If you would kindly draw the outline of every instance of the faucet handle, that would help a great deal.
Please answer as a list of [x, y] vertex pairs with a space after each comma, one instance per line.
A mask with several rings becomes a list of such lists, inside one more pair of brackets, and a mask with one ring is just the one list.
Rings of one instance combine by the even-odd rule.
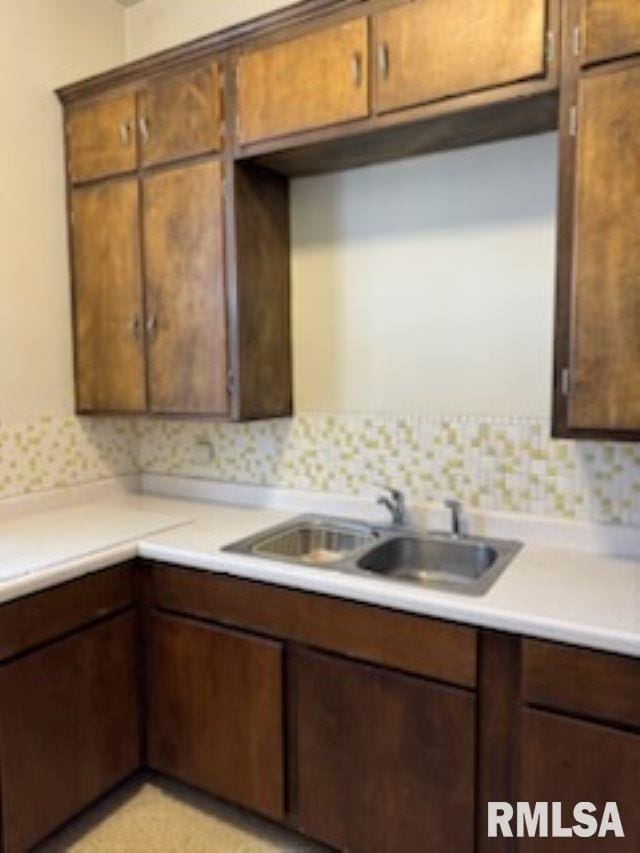
[[461, 535], [462, 525], [462, 521], [463, 505], [462, 501], [455, 499], [446, 499], [444, 502], [445, 507], [451, 511], [452, 515], [452, 533], [454, 537], [458, 537]]
[[393, 500], [399, 503], [404, 502], [404, 496], [403, 492], [395, 488], [382, 483], [375, 483], [374, 485], [381, 490], [386, 492], [390, 495]]

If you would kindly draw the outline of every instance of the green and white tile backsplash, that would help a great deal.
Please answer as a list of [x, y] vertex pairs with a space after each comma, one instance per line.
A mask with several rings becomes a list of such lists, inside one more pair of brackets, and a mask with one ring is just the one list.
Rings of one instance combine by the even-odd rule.
[[4, 498], [92, 482], [117, 475], [134, 473], [138, 471], [138, 436], [136, 423], [131, 419], [81, 419], [74, 417], [44, 417], [34, 421], [11, 423], [0, 422], [0, 498]]
[[[34, 423], [0, 425], [0, 498], [140, 471], [207, 478], [212, 480], [370, 496], [377, 482], [390, 482], [406, 490], [412, 501], [421, 502], [456, 496], [477, 508], [512, 511], [640, 526], [640, 444], [557, 441], [549, 439], [549, 424], [543, 419], [512, 419], [407, 415], [357, 415], [303, 414], [294, 418], [237, 425], [212, 422], [164, 420], [44, 418]], [[211, 462], [202, 465], [202, 443], [213, 446]]]

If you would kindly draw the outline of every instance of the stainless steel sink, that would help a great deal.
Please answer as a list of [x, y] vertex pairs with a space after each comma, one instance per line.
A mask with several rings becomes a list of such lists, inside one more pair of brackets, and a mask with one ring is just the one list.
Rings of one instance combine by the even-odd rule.
[[358, 561], [358, 567], [370, 573], [393, 579], [426, 586], [455, 587], [468, 587], [465, 591], [478, 594], [486, 590], [515, 555], [521, 546], [515, 542], [466, 538], [455, 538], [433, 534], [424, 535], [402, 534], [388, 539], [362, 556]]
[[380, 538], [379, 531], [363, 523], [345, 521], [322, 516], [309, 515], [300, 517], [291, 522], [277, 527], [224, 548], [231, 552], [259, 555], [268, 558], [319, 566], [325, 566], [341, 562], [350, 555], [376, 543]]
[[392, 583], [409, 583], [429, 588], [454, 590], [468, 594], [483, 594], [510, 562], [521, 547], [518, 542], [470, 537], [454, 537], [446, 534], [430, 533], [421, 534], [409, 528], [372, 526], [365, 523], [317, 515], [305, 515], [226, 547], [225, 551], [302, 565], [320, 567], [363, 577], [377, 576]]

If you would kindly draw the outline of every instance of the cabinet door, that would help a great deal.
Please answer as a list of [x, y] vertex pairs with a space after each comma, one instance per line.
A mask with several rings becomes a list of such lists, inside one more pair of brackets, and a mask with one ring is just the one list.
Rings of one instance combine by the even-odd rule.
[[142, 164], [146, 166], [220, 150], [221, 144], [222, 101], [221, 78], [219, 67], [215, 64], [181, 73], [159, 78], [151, 83], [140, 95], [140, 123]]
[[22, 853], [111, 788], [140, 765], [135, 617], [128, 612], [36, 651], [0, 668], [0, 715], [3, 849], [9, 853]]
[[218, 162], [205, 162], [165, 171], [144, 180], [145, 267], [146, 271], [149, 344], [149, 372], [151, 409], [156, 412], [225, 414], [228, 410], [227, 387], [227, 353], [223, 253], [221, 167]]
[[151, 767], [209, 792], [277, 819], [282, 819], [284, 812], [282, 649], [279, 643], [176, 617], [154, 614], [149, 623], [147, 714], [148, 718], [148, 760]]
[[606, 727], [536, 711], [524, 711], [522, 715], [520, 761], [517, 799], [531, 804], [559, 802], [563, 804], [564, 825], [573, 825], [573, 807], [580, 802], [594, 803], [600, 817], [606, 802], [617, 802], [626, 838], [618, 838], [611, 834], [590, 840], [582, 838], [535, 838], [518, 840], [518, 851], [558, 851], [591, 849], [606, 852], [638, 851], [640, 841], [640, 813], [638, 809], [638, 782], [640, 778], [640, 736]]
[[368, 47], [366, 19], [359, 19], [241, 56], [238, 62], [238, 83], [239, 143], [244, 144], [340, 123], [368, 116]]
[[378, 72], [375, 102], [377, 110], [384, 112], [489, 88], [543, 75], [545, 71], [544, 53], [546, 20], [546, 0], [416, 0], [381, 13], [375, 18]]
[[[638, 166], [640, 151], [640, 65], [608, 73], [600, 73], [583, 78], [579, 84], [577, 139], [575, 149], [575, 219], [561, 219], [561, 228], [574, 238], [573, 255], [571, 342], [568, 424], [571, 429], [640, 430], [640, 240], [640, 170]], [[565, 161], [564, 169], [573, 165]]]
[[71, 182], [79, 182], [135, 170], [137, 163], [137, 153], [135, 123], [136, 112], [134, 95], [127, 95], [94, 103], [70, 108], [66, 116], [66, 125], [68, 152], [68, 165]]
[[587, 63], [595, 63], [640, 52], [640, 3], [636, 0], [583, 0], [583, 22], [584, 38], [583, 61]]
[[440, 853], [444, 850], [472, 851], [474, 846], [474, 777], [475, 699], [473, 693], [296, 648], [292, 657], [291, 759], [295, 780], [291, 794], [294, 815], [300, 830], [337, 848], [361, 853]]
[[140, 249], [138, 180], [128, 179], [74, 190], [72, 194], [72, 248], [74, 275], [74, 301], [76, 384], [77, 407], [80, 412], [141, 412], [146, 405], [143, 344], [142, 340], [143, 310]]

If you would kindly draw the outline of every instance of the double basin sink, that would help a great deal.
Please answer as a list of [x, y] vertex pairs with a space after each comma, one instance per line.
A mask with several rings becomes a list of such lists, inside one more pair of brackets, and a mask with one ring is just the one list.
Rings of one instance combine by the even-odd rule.
[[303, 515], [289, 522], [272, 528], [226, 547], [225, 551], [363, 576], [384, 578], [390, 581], [479, 595], [487, 591], [521, 548], [518, 542], [465, 536], [457, 537], [442, 533], [420, 533], [409, 528], [379, 527], [360, 522], [317, 515]]

